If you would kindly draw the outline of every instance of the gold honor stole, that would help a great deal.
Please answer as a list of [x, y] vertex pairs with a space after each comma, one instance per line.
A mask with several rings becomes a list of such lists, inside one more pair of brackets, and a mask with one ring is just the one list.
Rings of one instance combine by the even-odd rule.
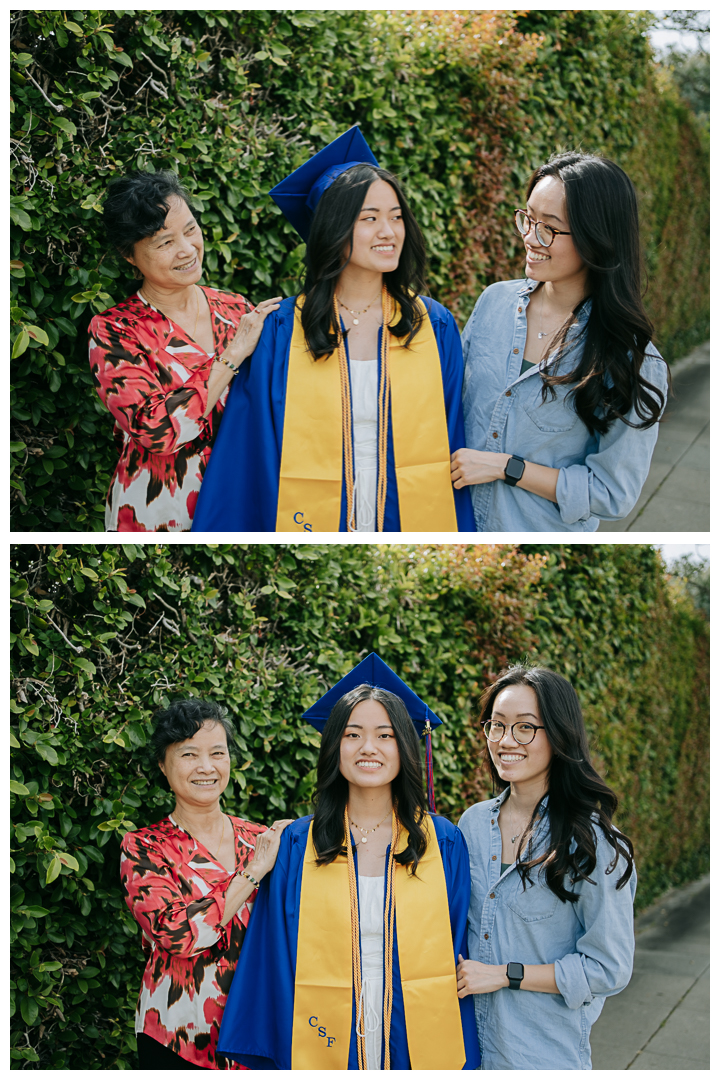
[[[456, 968], [444, 869], [433, 821], [428, 815], [424, 820], [429, 845], [414, 877], [405, 867], [395, 866], [396, 929], [407, 1038], [412, 1069], [462, 1069], [466, 1060], [456, 977]], [[300, 899], [292, 1042], [292, 1069], [347, 1069], [352, 1022], [353, 988], [350, 904], [347, 857], [340, 854], [331, 865], [316, 866], [312, 821], [305, 851]], [[403, 851], [407, 843], [407, 831], [401, 828], [398, 849]]]
[[[341, 510], [343, 466], [340, 361], [339, 349], [326, 360], [316, 361], [307, 348], [301, 321], [301, 305], [296, 303], [289, 357], [276, 524], [276, 531], [338, 532]], [[426, 306], [419, 300], [425, 311], [419, 331], [407, 350], [400, 340], [390, 335], [388, 360], [395, 469], [402, 531], [458, 531], [450, 472], [450, 454], [439, 351]]]

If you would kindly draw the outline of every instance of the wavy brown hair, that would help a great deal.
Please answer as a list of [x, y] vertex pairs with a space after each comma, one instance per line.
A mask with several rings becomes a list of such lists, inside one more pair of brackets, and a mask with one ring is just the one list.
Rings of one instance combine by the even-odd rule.
[[[614, 419], [643, 430], [658, 422], [666, 402], [662, 391], [640, 373], [654, 331], [642, 302], [642, 264], [637, 193], [630, 179], [616, 163], [604, 158], [574, 151], [556, 155], [533, 172], [527, 187], [527, 199], [541, 179], [551, 176], [560, 180], [564, 187], [566, 213], [573, 242], [588, 271], [587, 284], [592, 303], [589, 317], [582, 333], [580, 359], [571, 372], [557, 375], [557, 367], [565, 350], [577, 342], [566, 338], [587, 296], [549, 343], [546, 354], [559, 349], [557, 359], [543, 375], [543, 401], [557, 396], [556, 386], [573, 384], [570, 394], [575, 410], [590, 432], [606, 433]], [[637, 423], [626, 418], [631, 409], [639, 416]]]
[[[612, 873], [621, 857], [627, 864], [615, 888], [619, 889], [627, 884], [632, 874], [634, 849], [631, 840], [612, 825], [612, 818], [618, 806], [618, 798], [590, 763], [590, 751], [579, 699], [572, 685], [562, 676], [546, 668], [518, 665], [511, 668], [482, 693], [480, 724], [491, 718], [494, 702], [500, 692], [512, 686], [523, 685], [531, 687], [536, 695], [541, 720], [552, 751], [547, 792], [547, 813], [549, 820], [549, 839], [545, 851], [531, 858], [520, 857], [516, 863], [524, 886], [528, 884], [530, 870], [536, 867], [543, 870], [547, 886], [563, 901], [576, 901], [580, 896], [564, 886], [567, 875], [571, 886], [582, 880], [595, 884], [590, 875], [596, 870], [597, 850], [595, 827], [599, 828], [614, 851], [614, 856], [603, 872]], [[532, 849], [532, 836], [542, 816], [542, 797], [538, 802], [517, 849], [523, 851], [527, 841]], [[488, 750], [486, 762], [495, 789], [505, 790], [510, 782], [501, 779]]]

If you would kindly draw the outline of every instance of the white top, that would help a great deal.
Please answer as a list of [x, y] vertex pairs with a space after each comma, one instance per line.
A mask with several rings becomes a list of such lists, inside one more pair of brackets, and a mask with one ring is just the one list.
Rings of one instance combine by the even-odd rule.
[[381, 1069], [382, 1036], [384, 944], [383, 925], [385, 876], [375, 877], [358, 876], [361, 962], [362, 970], [362, 997], [364, 1008], [366, 1048], [368, 1069]]
[[371, 532], [376, 531], [377, 471], [378, 383], [378, 369], [376, 361], [359, 361], [350, 359], [350, 371], [352, 394], [353, 436], [355, 464], [355, 507], [356, 531]]

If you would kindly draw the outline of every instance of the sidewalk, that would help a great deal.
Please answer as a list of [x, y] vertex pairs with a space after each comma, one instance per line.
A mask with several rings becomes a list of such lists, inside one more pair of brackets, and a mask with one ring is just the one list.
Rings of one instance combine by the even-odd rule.
[[591, 1034], [593, 1070], [710, 1070], [710, 943], [710, 884], [707, 876], [694, 883], [671, 891], [635, 921], [636, 949], [633, 976], [627, 988], [621, 993], [607, 999], [602, 1013]]
[[662, 422], [649, 474], [638, 502], [629, 516], [621, 521], [601, 521], [598, 532], [702, 532], [710, 529], [709, 510], [710, 477], [709, 473], [710, 347], [707, 342], [692, 350], [690, 354], [672, 366], [673, 390]]

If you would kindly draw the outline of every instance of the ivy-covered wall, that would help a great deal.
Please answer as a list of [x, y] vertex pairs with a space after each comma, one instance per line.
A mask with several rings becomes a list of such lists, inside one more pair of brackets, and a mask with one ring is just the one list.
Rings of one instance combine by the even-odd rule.
[[709, 856], [708, 622], [667, 574], [655, 549], [645, 545], [469, 546], [87, 545], [17, 545], [11, 551], [12, 642], [11, 751], [12, 1058], [14, 1068], [132, 1068], [136, 1061], [133, 1016], [143, 961], [138, 930], [121, 898], [118, 879], [119, 837], [161, 818], [173, 805], [145, 748], [153, 709], [186, 693], [214, 698], [232, 710], [239, 732], [239, 755], [223, 802], [226, 810], [260, 821], [308, 812], [319, 735], [298, 720], [302, 712], [369, 651], [378, 651], [446, 722], [433, 737], [438, 810], [456, 821], [466, 805], [490, 795], [481, 766], [484, 741], [476, 721], [478, 695], [505, 665], [526, 655], [567, 675], [581, 695], [596, 766], [620, 796], [618, 823], [635, 843], [639, 875], [637, 906], [641, 909], [663, 890], [706, 872]]
[[649, 275], [648, 305], [657, 325], [657, 344], [670, 361], [708, 334], [708, 150], [705, 137], [664, 72], [654, 64], [644, 32], [651, 15], [641, 11], [170, 11], [25, 11], [15, 12], [11, 25], [11, 144], [13, 523], [14, 529], [103, 529], [103, 502], [117, 457], [111, 421], [91, 387], [85, 331], [91, 317], [133, 291], [132, 280], [104, 245], [99, 211], [108, 180], [132, 168], [178, 170], [200, 208], [206, 243], [206, 283], [241, 292], [255, 302], [272, 294], [297, 292], [304, 248], [267, 195], [269, 188], [321, 146], [358, 120], [381, 163], [401, 176], [427, 240], [432, 292], [464, 322], [484, 285], [521, 273], [520, 246], [510, 221], [531, 170], [555, 150], [576, 147], [609, 155], [623, 165], [639, 187]]

